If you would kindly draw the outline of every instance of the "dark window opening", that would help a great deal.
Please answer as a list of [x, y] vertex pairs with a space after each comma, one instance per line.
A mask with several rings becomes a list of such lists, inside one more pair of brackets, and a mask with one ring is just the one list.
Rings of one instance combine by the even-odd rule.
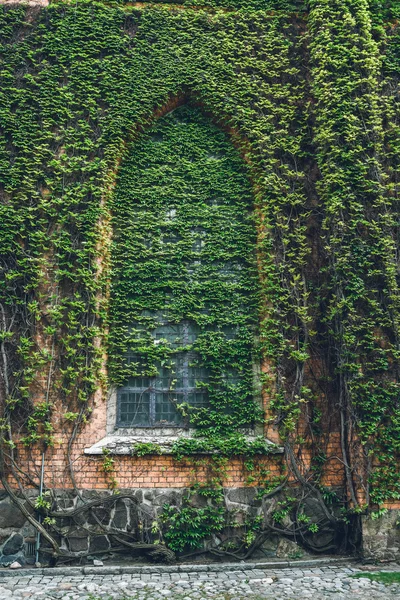
[[253, 199], [247, 168], [227, 137], [194, 107], [186, 106], [175, 110], [159, 121], [135, 143], [121, 167], [112, 207], [114, 235], [112, 249], [113, 278], [110, 296], [109, 377], [117, 389], [116, 426], [120, 428], [149, 427], [195, 427], [202, 429], [217, 427], [229, 430], [254, 423], [259, 411], [254, 402], [254, 362], [256, 355], [259, 284], [256, 256], [256, 230], [252, 205]]

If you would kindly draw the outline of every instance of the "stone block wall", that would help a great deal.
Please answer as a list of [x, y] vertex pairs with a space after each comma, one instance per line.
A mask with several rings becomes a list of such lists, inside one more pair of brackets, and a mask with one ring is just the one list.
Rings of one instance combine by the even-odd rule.
[[36, 530], [26, 519], [22, 512], [18, 509], [5, 492], [0, 492], [0, 566], [5, 568], [17, 560], [21, 565], [25, 565], [29, 556], [32, 556], [31, 562], [33, 562], [33, 549], [36, 541]]
[[400, 562], [400, 504], [398, 508], [391, 508], [384, 514], [378, 518], [374, 519], [369, 516], [362, 519], [362, 532], [363, 554], [366, 558], [381, 561], [395, 561]]
[[[64, 551], [77, 553], [77, 560], [84, 563], [95, 558], [104, 559], [122, 555], [116, 550], [122, 547], [117, 538], [121, 537], [132, 542], [154, 543], [160, 535], [152, 528], [163, 510], [164, 504], [180, 506], [187, 491], [185, 488], [136, 488], [121, 491], [116, 495], [109, 491], [80, 491], [80, 498], [72, 491], [60, 490], [56, 492], [57, 503], [67, 514], [75, 511], [73, 518], [64, 517], [56, 521], [59, 531], [58, 542]], [[0, 498], [0, 565], [8, 566], [16, 560], [22, 565], [33, 564], [36, 534], [34, 529], [7, 496], [3, 494]], [[218, 547], [233, 536], [243, 536], [245, 520], [259, 516], [266, 517], [278, 507], [279, 498], [261, 498], [257, 488], [224, 488], [225, 513], [230, 516], [229, 522], [235, 524], [215, 534], [203, 543], [203, 548]], [[266, 559], [275, 557], [282, 558], [299, 558], [309, 554], [296, 538], [287, 538], [271, 533], [266, 538], [254, 558]], [[313, 544], [324, 546], [337, 543], [337, 532], [324, 530], [324, 534], [313, 538]], [[304, 510], [316, 523], [321, 517], [312, 499], [308, 499]], [[190, 500], [191, 506], [202, 508], [208, 500], [195, 494]], [[139, 554], [126, 549], [122, 556], [131, 559]], [[48, 563], [50, 554], [40, 552], [40, 562]], [[76, 512], [77, 508], [86, 506], [89, 502], [93, 507]], [[48, 543], [41, 539], [41, 549], [48, 549]], [[33, 504], [37, 493], [32, 491], [29, 497]], [[97, 500], [102, 500], [102, 506], [93, 506]]]

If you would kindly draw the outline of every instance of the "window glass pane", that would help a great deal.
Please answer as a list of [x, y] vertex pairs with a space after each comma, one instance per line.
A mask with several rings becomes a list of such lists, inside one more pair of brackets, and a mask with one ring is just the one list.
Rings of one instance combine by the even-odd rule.
[[178, 424], [182, 422], [182, 416], [176, 408], [176, 404], [182, 402], [176, 394], [166, 393], [155, 393], [155, 425], [163, 425]]
[[196, 340], [200, 332], [200, 330], [199, 326], [194, 323], [187, 323], [186, 326], [186, 337], [185, 342], [188, 344], [193, 344]]
[[142, 358], [139, 359], [137, 355], [129, 354], [128, 353], [126, 360], [127, 366], [128, 364], [131, 368], [131, 373], [135, 376], [136, 374], [140, 375], [146, 371], [146, 366]]
[[179, 236], [175, 234], [175, 236], [172, 232], [167, 235], [167, 234], [162, 237], [162, 244], [177, 244], [180, 240], [181, 239], [180, 236]]
[[207, 371], [204, 367], [196, 366], [189, 366], [188, 371], [188, 387], [193, 388], [198, 387], [198, 383], [203, 382], [208, 382], [208, 375]]
[[132, 389], [136, 391], [147, 391], [151, 388], [152, 384], [152, 379], [148, 377], [142, 376], [144, 377], [138, 377], [130, 378], [128, 382], [127, 388]]
[[164, 343], [167, 343], [173, 348], [183, 345], [183, 329], [181, 325], [177, 324], [165, 324], [157, 326], [153, 333], [155, 340], [160, 341], [164, 341]]
[[204, 389], [204, 391], [192, 391], [188, 393], [187, 400], [188, 404], [193, 407], [196, 408], [206, 408], [208, 404], [208, 400], [207, 393]]
[[238, 371], [233, 369], [227, 368], [223, 374], [223, 379], [227, 385], [237, 385], [240, 381], [240, 375]]
[[150, 394], [147, 392], [139, 392], [128, 390], [122, 388], [118, 394], [118, 415], [117, 424], [123, 427], [146, 426], [150, 425]]
[[236, 337], [237, 333], [238, 327], [234, 325], [227, 325], [222, 327], [222, 331], [227, 339], [233, 339]]
[[187, 378], [187, 353], [180, 353], [174, 356], [174, 369], [176, 382], [175, 389], [183, 389], [187, 386], [185, 382]]
[[175, 379], [172, 369], [170, 369], [163, 367], [159, 367], [157, 375], [155, 379], [155, 387], [157, 391], [162, 390], [169, 390], [171, 389]]

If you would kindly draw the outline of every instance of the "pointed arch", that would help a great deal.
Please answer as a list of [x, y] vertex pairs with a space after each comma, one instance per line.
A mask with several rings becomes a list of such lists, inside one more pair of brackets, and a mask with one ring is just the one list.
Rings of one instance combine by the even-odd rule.
[[256, 230], [254, 218], [253, 193], [247, 166], [227, 136], [200, 108], [198, 103], [188, 102], [187, 96], [179, 96], [159, 111], [151, 126], [142, 129], [141, 135], [134, 135], [121, 162], [111, 207], [113, 232], [109, 362], [111, 379], [117, 388], [115, 428], [181, 426], [215, 427], [219, 431], [252, 426], [261, 418], [260, 403], [254, 388], [254, 342], [258, 325], [259, 287], [256, 259]]

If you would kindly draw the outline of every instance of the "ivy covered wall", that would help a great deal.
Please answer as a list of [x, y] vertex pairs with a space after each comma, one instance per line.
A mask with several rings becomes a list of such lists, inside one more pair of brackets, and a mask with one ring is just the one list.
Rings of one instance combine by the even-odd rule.
[[[144, 2], [137, 6], [94, 2], [56, 3], [40, 10], [18, 5], [2, 7], [0, 28], [1, 42], [0, 252], [1, 395], [3, 438], [0, 472], [24, 470], [30, 453], [45, 449], [50, 457], [58, 435], [65, 436], [66, 462], [72, 468], [75, 441], [83, 440], [95, 413], [94, 394], [109, 387], [104, 366], [108, 340], [110, 282], [118, 280], [110, 262], [113, 219], [121, 198], [113, 192], [120, 164], [129, 164], [135, 178], [134, 150], [156, 119], [180, 102], [190, 104], [228, 136], [247, 167], [257, 227], [256, 251], [260, 290], [260, 355], [265, 368], [260, 379], [268, 405], [266, 429], [278, 427], [291, 476], [304, 486], [311, 480], [319, 494], [322, 473], [337, 452], [329, 444], [329, 430], [339, 434], [341, 458], [345, 466], [349, 506], [363, 511], [366, 505], [381, 507], [400, 498], [400, 482], [397, 465], [400, 439], [398, 201], [399, 142], [399, 10], [395, 3], [361, 0], [310, 0], [307, 4], [291, 2], [209, 0], [196, 3]], [[206, 448], [222, 447], [234, 432], [214, 432]], [[15, 445], [22, 440], [26, 448], [23, 463]], [[38, 477], [28, 469], [33, 485]]]

